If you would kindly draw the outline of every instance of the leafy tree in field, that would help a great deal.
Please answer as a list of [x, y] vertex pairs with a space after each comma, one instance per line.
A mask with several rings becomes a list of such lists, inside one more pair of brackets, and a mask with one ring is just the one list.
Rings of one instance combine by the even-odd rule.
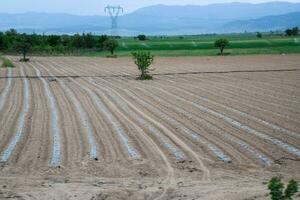
[[85, 42], [86, 48], [92, 48], [96, 47], [96, 40], [91, 33], [86, 33], [88, 34], [83, 34], [83, 38]]
[[14, 44], [14, 48], [15, 46], [16, 51], [21, 52], [23, 57], [19, 60], [25, 62], [30, 61], [28, 60], [30, 59], [26, 58], [27, 53], [28, 53], [32, 46], [29, 39], [25, 37], [24, 37], [19, 41], [18, 41]]
[[229, 45], [229, 41], [227, 39], [223, 38], [216, 40], [214, 45], [220, 49], [220, 53], [222, 56], [225, 47]]
[[47, 42], [50, 46], [55, 47], [53, 46], [58, 46], [61, 42], [61, 37], [56, 35], [52, 35], [48, 36]]
[[141, 72], [141, 74], [139, 78], [141, 80], [147, 80], [152, 79], [152, 77], [149, 73], [149, 69], [151, 64], [152, 64], [154, 60], [154, 56], [149, 52], [142, 51], [138, 51], [136, 52], [132, 52], [132, 54], [134, 61], [138, 68]]
[[73, 40], [72, 45], [77, 49], [84, 48], [85, 46], [85, 42], [83, 38], [83, 36], [82, 38], [79, 34], [75, 34], [73, 38]]
[[290, 180], [285, 190], [284, 189], [284, 185], [279, 177], [274, 177], [269, 181], [268, 188], [270, 191], [271, 199], [274, 200], [290, 200], [294, 199], [291, 197], [298, 192], [298, 184], [296, 181], [292, 180]]
[[299, 34], [299, 28], [298, 27], [294, 27], [293, 29], [292, 27], [292, 35], [296, 36], [297, 35]]
[[286, 29], [285, 32], [287, 36], [295, 36], [299, 34], [299, 28], [297, 27], [295, 27], [291, 29]]
[[98, 40], [98, 44], [101, 49], [103, 49], [104, 45], [104, 42], [109, 39], [107, 35], [101, 35]]
[[292, 34], [292, 30], [290, 29], [286, 29], [285, 32], [287, 36], [291, 36]]
[[110, 51], [110, 52], [113, 57], [115, 49], [118, 47], [118, 41], [116, 39], [110, 38], [106, 40], [105, 40], [103, 44], [103, 48], [106, 50]]
[[258, 38], [262, 38], [262, 33], [258, 32], [256, 34], [257, 39]]
[[144, 41], [148, 39], [147, 38], [146, 35], [138, 35], [137, 37], [140, 41]]

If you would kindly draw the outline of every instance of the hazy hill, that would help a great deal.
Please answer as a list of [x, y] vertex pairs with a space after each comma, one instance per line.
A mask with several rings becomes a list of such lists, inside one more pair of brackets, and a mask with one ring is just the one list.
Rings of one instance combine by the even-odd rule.
[[227, 24], [222, 27], [224, 32], [238, 32], [239, 30], [246, 31], [260, 31], [277, 30], [281, 30], [289, 27], [293, 27], [297, 26], [300, 27], [300, 12], [296, 12], [287, 14], [283, 15], [273, 16], [268, 16], [256, 19], [248, 20], [235, 21]]
[[[243, 3], [214, 4], [203, 6], [172, 6], [158, 5], [142, 8], [131, 13], [121, 16], [119, 22], [120, 34], [127, 35], [131, 35], [140, 33], [151, 34], [187, 34], [233, 32], [264, 30], [272, 30], [284, 28], [298, 24], [299, 18], [297, 12], [300, 12], [300, 3], [276, 2], [257, 4]], [[110, 25], [110, 21], [109, 17], [103, 16], [82, 16], [59, 13], [34, 13], [33, 12], [20, 14], [0, 14], [0, 30], [5, 30], [12, 28], [25, 32], [33, 32], [51, 34], [56, 33], [60, 34], [64, 33], [71, 34], [79, 32], [109, 33]]]

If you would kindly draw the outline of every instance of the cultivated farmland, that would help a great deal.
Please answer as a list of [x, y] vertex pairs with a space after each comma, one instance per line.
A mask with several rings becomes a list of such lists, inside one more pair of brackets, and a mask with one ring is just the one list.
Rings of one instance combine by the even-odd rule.
[[17, 57], [10, 57], [17, 68], [0, 70], [0, 198], [23, 199], [266, 199], [267, 187], [263, 183], [276, 175], [300, 180], [300, 64], [300, 57], [296, 55], [258, 56], [157, 58], [154, 65], [154, 81], [141, 81], [135, 80], [139, 73], [130, 58], [111, 59], [107, 58], [71, 57], [34, 57], [27, 63], [19, 63]]

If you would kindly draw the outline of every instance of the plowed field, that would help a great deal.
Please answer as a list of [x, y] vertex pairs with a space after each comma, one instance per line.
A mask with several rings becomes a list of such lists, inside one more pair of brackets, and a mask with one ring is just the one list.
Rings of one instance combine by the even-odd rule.
[[300, 55], [260, 56], [157, 58], [154, 65], [154, 81], [141, 81], [135, 80], [139, 73], [130, 58], [109, 59], [105, 58], [69, 57], [33, 57], [29, 63], [19, 63], [17, 57], [10, 57], [17, 68], [0, 70], [0, 199], [111, 199], [242, 199], [266, 199], [268, 193], [266, 183], [271, 177], [280, 175], [286, 180], [293, 178], [300, 181]]

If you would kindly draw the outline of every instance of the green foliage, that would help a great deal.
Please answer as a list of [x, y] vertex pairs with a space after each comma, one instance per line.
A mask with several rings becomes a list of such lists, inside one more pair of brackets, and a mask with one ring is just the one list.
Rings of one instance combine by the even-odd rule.
[[258, 38], [262, 38], [262, 33], [258, 32], [256, 34], [257, 39]]
[[107, 50], [111, 52], [111, 55], [115, 55], [114, 54], [115, 49], [118, 47], [118, 41], [116, 39], [110, 38], [106, 40], [103, 42], [103, 47], [106, 51]]
[[290, 180], [285, 191], [285, 199], [288, 200], [292, 200], [292, 196], [297, 193], [299, 188], [298, 187], [298, 183], [296, 181], [292, 180]]
[[1, 67], [4, 68], [14, 68], [15, 67], [12, 62], [8, 59], [4, 57], [0, 56], [0, 58], [2, 61]]
[[270, 191], [271, 199], [274, 200], [292, 200], [292, 196], [296, 193], [298, 192], [298, 184], [296, 181], [292, 180], [290, 180], [284, 192], [284, 185], [279, 177], [274, 177], [269, 181], [268, 188]]
[[285, 32], [287, 36], [295, 36], [299, 34], [299, 28], [297, 27], [295, 27], [291, 29], [286, 29]]
[[138, 35], [137, 37], [140, 41], [144, 41], [148, 39], [147, 38], [146, 35]]
[[148, 80], [152, 79], [152, 77], [149, 73], [149, 69], [151, 64], [152, 64], [154, 60], [154, 56], [149, 52], [142, 51], [138, 51], [136, 52], [132, 52], [132, 54], [134, 61], [138, 68], [141, 72], [139, 79], [144, 80]]
[[220, 50], [221, 55], [222, 55], [225, 47], [228, 46], [229, 46], [229, 42], [228, 39], [222, 38], [215, 41], [215, 47], [218, 47]]
[[17, 52], [21, 52], [23, 56], [20, 60], [21, 61], [26, 62], [30, 60], [26, 57], [26, 56], [28, 52], [31, 48], [32, 47], [31, 43], [29, 39], [25, 37], [22, 37], [20, 41], [16, 41], [14, 45], [15, 48]]

